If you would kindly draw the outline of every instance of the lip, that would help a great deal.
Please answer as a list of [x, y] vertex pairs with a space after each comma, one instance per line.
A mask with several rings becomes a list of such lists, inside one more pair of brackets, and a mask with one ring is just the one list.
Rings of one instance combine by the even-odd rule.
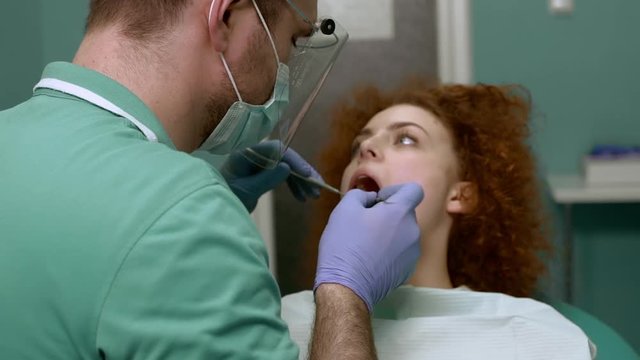
[[352, 176], [349, 182], [349, 186], [348, 189], [351, 190], [355, 188], [358, 179], [365, 176], [370, 178], [374, 181], [375, 181], [378, 186], [380, 189], [383, 187], [378, 177], [371, 172], [370, 170], [366, 169], [358, 169]]

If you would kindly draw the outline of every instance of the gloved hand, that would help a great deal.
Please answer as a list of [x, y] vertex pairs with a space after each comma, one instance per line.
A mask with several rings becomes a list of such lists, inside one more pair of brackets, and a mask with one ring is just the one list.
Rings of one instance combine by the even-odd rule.
[[[262, 168], [248, 159], [242, 152], [246, 150], [239, 151], [231, 154], [220, 169], [221, 173], [234, 193], [241, 201], [250, 213], [254, 210], [260, 197], [265, 193], [273, 189], [278, 185], [286, 180], [289, 187], [296, 199], [303, 201], [310, 197], [317, 198], [320, 194], [320, 188], [296, 177], [291, 174], [291, 170], [305, 177], [311, 177], [322, 182], [322, 178], [315, 169], [293, 150], [289, 148], [285, 152], [281, 161], [277, 166], [271, 169]], [[276, 140], [269, 140], [256, 145], [250, 148], [257, 153], [263, 155], [270, 154], [281, 147], [281, 143]]]
[[[389, 292], [403, 283], [413, 272], [420, 253], [419, 241], [420, 233], [415, 214], [415, 207], [423, 200], [423, 191], [419, 185], [413, 183], [383, 188], [379, 193], [354, 190], [348, 192], [333, 211], [320, 240], [318, 262], [314, 290], [323, 283], [336, 283], [350, 288], [365, 302], [370, 312], [375, 304], [385, 297]], [[383, 200], [376, 204], [376, 198]]]

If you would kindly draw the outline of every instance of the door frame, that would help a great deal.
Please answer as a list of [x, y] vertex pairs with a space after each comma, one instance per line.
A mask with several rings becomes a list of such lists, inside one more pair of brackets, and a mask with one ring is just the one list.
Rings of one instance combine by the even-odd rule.
[[471, 0], [436, 0], [437, 14], [437, 27], [438, 61], [439, 77], [443, 83], [455, 83], [470, 84], [473, 80], [473, 48], [471, 32], [472, 24], [471, 16], [472, 16]]

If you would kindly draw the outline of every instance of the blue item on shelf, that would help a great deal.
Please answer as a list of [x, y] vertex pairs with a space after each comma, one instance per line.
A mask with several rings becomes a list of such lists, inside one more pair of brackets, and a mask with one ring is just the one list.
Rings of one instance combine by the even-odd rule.
[[611, 157], [615, 158], [626, 157], [631, 157], [640, 156], [640, 146], [629, 146], [609, 145], [603, 144], [603, 145], [595, 145], [589, 154], [590, 157], [599, 158], [607, 158]]

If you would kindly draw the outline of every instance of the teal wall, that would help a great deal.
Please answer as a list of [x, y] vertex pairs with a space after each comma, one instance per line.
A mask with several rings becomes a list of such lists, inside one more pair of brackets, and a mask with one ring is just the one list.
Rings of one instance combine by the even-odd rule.
[[43, 52], [43, 65], [53, 61], [71, 61], [83, 36], [85, 21], [88, 11], [89, 0], [68, 0], [60, 1], [42, 0], [42, 6], [43, 42], [42, 46]]
[[29, 98], [33, 87], [40, 77], [43, 68], [48, 62], [61, 60], [71, 61], [83, 35], [85, 18], [88, 10], [88, 0], [74, 0], [58, 1], [36, 0], [20, 1], [12, 0], [0, 3], [0, 44], [2, 48], [0, 55], [0, 109], [9, 108]]
[[[541, 176], [551, 173], [579, 174], [581, 157], [596, 143], [640, 144], [640, 116], [636, 107], [640, 99], [640, 49], [638, 37], [640, 26], [637, 17], [640, 12], [640, 2], [629, 0], [575, 0], [575, 12], [568, 16], [553, 16], [548, 12], [548, 0], [487, 0], [472, 3], [475, 81], [524, 84], [531, 92], [534, 105], [533, 144], [540, 163]], [[577, 205], [573, 207], [575, 304], [593, 314], [620, 332], [636, 349], [640, 349], [640, 262], [640, 204], [617, 204], [613, 205]], [[558, 259], [551, 264], [552, 274], [548, 291], [556, 295], [563, 293], [564, 281]], [[555, 241], [559, 244], [562, 225], [562, 208], [549, 205], [556, 231]]]
[[2, 49], [0, 53], [0, 98], [0, 111], [26, 99], [31, 95], [31, 89], [38, 79], [41, 71], [42, 53], [42, 26], [40, 1], [33, 0], [23, 1], [4, 1], [0, 6], [0, 45]]

